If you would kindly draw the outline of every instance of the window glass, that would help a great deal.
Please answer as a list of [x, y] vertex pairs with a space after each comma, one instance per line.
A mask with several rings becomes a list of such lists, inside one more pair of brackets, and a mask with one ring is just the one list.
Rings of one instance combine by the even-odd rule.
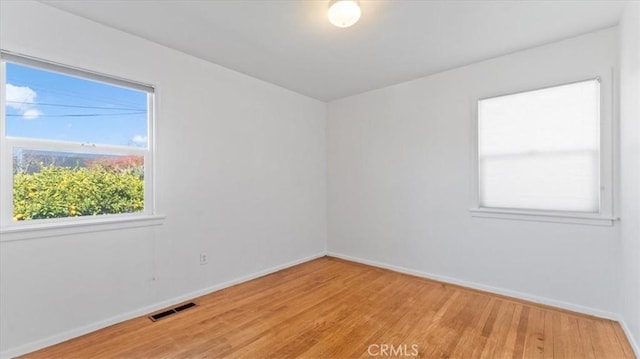
[[11, 63], [6, 63], [6, 136], [84, 143], [143, 147], [147, 145], [147, 92], [135, 90], [43, 70]]
[[1, 223], [14, 225], [34, 220], [121, 214], [150, 213], [150, 198], [146, 197], [152, 183], [148, 164], [152, 158], [150, 131], [153, 91], [151, 87], [132, 83], [122, 80], [10, 55], [6, 55], [10, 60], [3, 61], [5, 82], [2, 87], [5, 106], [3, 122], [5, 131], [1, 138], [3, 150], [0, 166], [2, 181]]

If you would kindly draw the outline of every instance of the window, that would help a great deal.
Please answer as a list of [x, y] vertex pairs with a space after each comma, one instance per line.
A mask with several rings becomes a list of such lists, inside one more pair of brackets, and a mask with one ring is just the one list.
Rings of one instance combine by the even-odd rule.
[[0, 222], [3, 228], [18, 228], [34, 224], [38, 225], [76, 223], [90, 219], [123, 219], [152, 214], [152, 135], [154, 91], [152, 87], [7, 53], [2, 53], [1, 85], [2, 90], [0, 185]]
[[477, 202], [478, 212], [488, 212], [594, 218], [609, 214], [611, 198], [609, 180], [603, 176], [603, 166], [601, 106], [601, 84], [599, 80], [589, 80], [553, 87], [482, 99], [477, 102], [477, 129], [478, 133], [477, 160]]

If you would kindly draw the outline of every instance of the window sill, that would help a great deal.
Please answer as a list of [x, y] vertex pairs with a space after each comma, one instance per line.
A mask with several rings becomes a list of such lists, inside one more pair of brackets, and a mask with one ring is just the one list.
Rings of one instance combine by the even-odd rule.
[[162, 225], [166, 216], [156, 215], [141, 215], [139, 216], [115, 216], [111, 218], [82, 219], [77, 221], [70, 221], [51, 223], [42, 223], [12, 226], [0, 228], [0, 242], [5, 242], [30, 239], [61, 236], [84, 233], [89, 233], [143, 227]]
[[582, 214], [578, 213], [544, 212], [522, 211], [505, 209], [481, 208], [472, 208], [470, 211], [472, 217], [509, 220], [531, 221], [538, 222], [550, 222], [570, 224], [576, 224], [600, 226], [613, 226], [614, 222], [619, 218], [608, 217], [597, 215]]

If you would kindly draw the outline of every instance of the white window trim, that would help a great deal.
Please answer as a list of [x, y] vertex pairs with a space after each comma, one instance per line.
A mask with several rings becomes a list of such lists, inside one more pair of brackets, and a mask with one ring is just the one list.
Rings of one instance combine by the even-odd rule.
[[[146, 148], [139, 148], [123, 146], [85, 144], [73, 144], [57, 141], [10, 137], [6, 135], [6, 96], [0, 96], [0, 163], [4, 164], [0, 173], [0, 190], [3, 194], [0, 204], [0, 242], [93, 232], [160, 225], [165, 217], [157, 214], [155, 207], [155, 158], [155, 140], [156, 100], [157, 92], [154, 86], [106, 75], [96, 72], [77, 68], [3, 50], [0, 50], [0, 85], [6, 84], [6, 70], [5, 61], [29, 66], [110, 84], [142, 91], [148, 93], [148, 118], [147, 123], [149, 140]], [[62, 150], [66, 152], [119, 154], [126, 155], [144, 155], [145, 177], [145, 206], [142, 212], [134, 213], [43, 219], [17, 222], [12, 220], [13, 208], [13, 185], [12, 170], [6, 170], [5, 166], [12, 168], [13, 159], [12, 155], [14, 147], [22, 147], [46, 150]]]
[[611, 226], [618, 218], [602, 216], [598, 214], [591, 215], [579, 212], [547, 211], [541, 211], [508, 209], [479, 207], [470, 209], [472, 217], [512, 220], [532, 221], [537, 222], [552, 222], [572, 224], [579, 224], [603, 226]]
[[166, 217], [159, 215], [129, 214], [115, 214], [111, 215], [104, 215], [97, 217], [92, 216], [84, 217], [81, 221], [74, 218], [42, 219], [38, 223], [9, 227], [4, 227], [0, 229], [0, 234], [2, 238], [0, 242], [7, 242], [21, 240], [40, 238], [63, 236], [86, 233], [93, 233], [107, 231], [162, 225]]
[[[614, 199], [616, 194], [615, 181], [617, 177], [614, 172], [617, 167], [615, 146], [618, 127], [616, 117], [614, 75], [614, 70], [582, 76], [569, 80], [552, 82], [541, 86], [526, 86], [511, 90], [477, 96], [473, 96], [471, 102], [472, 112], [471, 171], [472, 175], [471, 184], [471, 206], [469, 210], [472, 217], [506, 220], [513, 220], [606, 226], [613, 226], [617, 220]], [[480, 205], [479, 190], [479, 153], [478, 149], [479, 141], [478, 100], [538, 90], [587, 81], [587, 80], [599, 79], [601, 85], [600, 98], [600, 177], [601, 191], [599, 212], [595, 213], [563, 211], [484, 207]]]

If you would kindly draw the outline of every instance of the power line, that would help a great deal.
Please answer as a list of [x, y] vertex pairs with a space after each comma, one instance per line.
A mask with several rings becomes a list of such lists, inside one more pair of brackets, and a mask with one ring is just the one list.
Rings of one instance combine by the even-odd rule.
[[108, 107], [86, 106], [73, 105], [63, 104], [41, 103], [33, 102], [8, 101], [5, 102], [9, 103], [18, 104], [31, 105], [59, 107], [72, 108], [94, 109], [117, 110], [145, 111], [145, 109], [134, 108], [118, 107]]
[[[42, 117], [93, 117], [112, 116], [110, 117], [117, 116], [135, 115], [140, 114], [146, 114], [146, 111], [142, 111], [138, 112], [121, 113], [111, 114], [73, 114], [51, 115], [40, 115], [36, 117]], [[23, 115], [21, 114], [6, 114], [7, 117], [23, 117]]]
[[[101, 96], [96, 93], [92, 93], [91, 96], [83, 96], [87, 91], [81, 92], [75, 91], [65, 88], [56, 88], [52, 83], [42, 83], [36, 80], [32, 79], [25, 80], [21, 78], [20, 84], [15, 86], [25, 86], [33, 89], [37, 89], [39, 93], [44, 92], [61, 94], [60, 95], [73, 98], [79, 98], [96, 102], [100, 102], [108, 104], [115, 104], [127, 106], [132, 106], [137, 105], [134, 101], [126, 100], [121, 98], [116, 99], [111, 96]], [[97, 82], [81, 78], [76, 79], [87, 83], [98, 84], [103, 86], [114, 87], [115, 86]], [[124, 90], [132, 92], [140, 92], [129, 88], [124, 88]], [[37, 70], [41, 72], [45, 70]], [[61, 76], [66, 76], [64, 75], [57, 74]]]

